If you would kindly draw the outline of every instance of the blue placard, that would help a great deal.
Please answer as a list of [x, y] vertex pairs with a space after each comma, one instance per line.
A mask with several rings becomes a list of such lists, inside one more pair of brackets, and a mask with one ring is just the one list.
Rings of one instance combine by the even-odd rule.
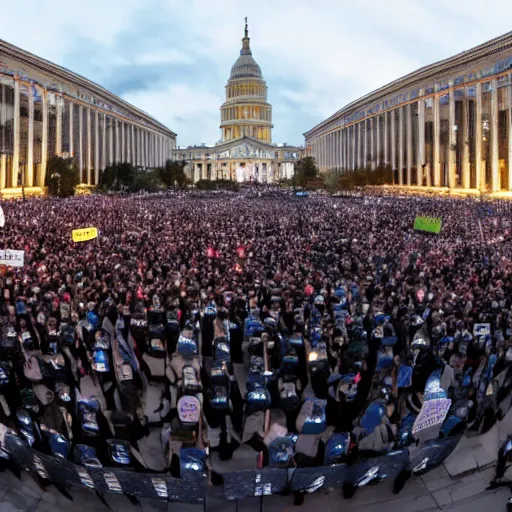
[[309, 195], [310, 194], [306, 191], [296, 191], [295, 194], [296, 197], [308, 197]]

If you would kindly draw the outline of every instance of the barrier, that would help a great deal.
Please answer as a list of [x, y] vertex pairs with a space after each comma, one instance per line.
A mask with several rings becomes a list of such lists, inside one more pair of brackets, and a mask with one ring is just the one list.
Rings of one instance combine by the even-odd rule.
[[[384, 455], [369, 458], [351, 466], [344, 464], [284, 469], [266, 468], [224, 473], [224, 498], [229, 501], [236, 501], [260, 496], [260, 509], [262, 509], [264, 497], [271, 495], [288, 495], [296, 492], [313, 493], [321, 490], [340, 489], [345, 483], [354, 485], [377, 467], [374, 482], [385, 478], [389, 481], [395, 480], [394, 485], [398, 493], [411, 474], [419, 476], [442, 464], [455, 449], [463, 437], [463, 433], [453, 437], [429, 440], [419, 447], [413, 446], [409, 449], [398, 450]], [[206, 510], [208, 479], [206, 473], [188, 472], [177, 479], [165, 473], [139, 472], [107, 467], [86, 467], [77, 465], [68, 460], [48, 455], [33, 449], [12, 431], [0, 423], [0, 447], [19, 468], [37, 476], [42, 480], [56, 485], [61, 489], [93, 489], [100, 497], [108, 493], [123, 494], [132, 498], [145, 498], [200, 505]]]
[[44, 454], [33, 449], [4, 426], [0, 424], [0, 446], [18, 467], [42, 479], [64, 488], [87, 489], [95, 490], [98, 494], [103, 495], [107, 493], [124, 494], [130, 497], [139, 498], [161, 499], [170, 502], [176, 502], [201, 505], [206, 506], [207, 475], [195, 472], [191, 472], [182, 478], [173, 478], [167, 474], [157, 473], [146, 473], [124, 470], [116, 468], [90, 467], [79, 466], [67, 460]]

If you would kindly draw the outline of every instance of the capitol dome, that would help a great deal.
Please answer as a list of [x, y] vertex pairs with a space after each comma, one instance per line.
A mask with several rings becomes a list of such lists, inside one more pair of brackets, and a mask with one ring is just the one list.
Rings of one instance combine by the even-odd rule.
[[239, 56], [231, 69], [230, 77], [226, 87], [226, 100], [221, 107], [221, 122], [222, 138], [224, 142], [247, 136], [269, 143], [271, 142], [272, 118], [272, 108], [267, 99], [267, 87], [260, 67], [253, 58], [250, 46], [250, 39], [248, 33], [247, 19], [246, 18], [245, 32]]
[[256, 78], [263, 79], [262, 74], [260, 66], [256, 62], [250, 53], [248, 54], [241, 54], [233, 66], [231, 70], [230, 79], [245, 78]]
[[252, 56], [252, 53], [250, 47], [250, 41], [248, 35], [247, 28], [243, 41], [243, 46], [240, 52], [240, 55], [232, 67], [230, 77], [230, 79], [247, 78], [256, 78], [263, 79], [261, 69]]

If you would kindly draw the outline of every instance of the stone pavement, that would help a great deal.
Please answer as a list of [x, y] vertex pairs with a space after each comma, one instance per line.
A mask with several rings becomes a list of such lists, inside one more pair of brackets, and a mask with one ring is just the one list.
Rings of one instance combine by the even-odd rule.
[[[302, 508], [294, 507], [292, 503], [292, 497], [273, 496], [264, 498], [264, 512], [271, 512], [299, 510], [306, 512], [320, 511], [325, 512], [336, 512], [342, 510], [346, 512], [364, 511], [369, 512], [422, 512], [439, 510], [458, 512], [505, 511], [509, 490], [505, 488], [489, 491], [484, 491], [492, 477], [494, 469], [491, 468], [455, 479], [450, 477], [443, 465], [422, 477], [411, 479], [399, 495], [394, 495], [391, 490], [391, 482], [385, 481], [377, 485], [361, 489], [350, 502], [343, 499], [340, 491], [308, 495]], [[28, 474], [23, 473], [21, 481], [9, 472], [0, 473], [0, 512], [104, 512], [108, 510], [91, 491], [70, 491], [75, 501], [70, 501], [59, 493], [53, 486], [43, 492]], [[141, 506], [133, 506], [126, 497], [110, 494], [105, 497], [114, 512], [128, 512], [140, 510], [144, 512], [200, 512], [203, 506], [161, 502], [156, 500], [141, 500]], [[222, 498], [222, 488], [213, 488], [209, 494], [207, 510], [214, 512], [235, 512], [236, 506], [234, 502], [227, 502]], [[259, 497], [239, 502], [238, 512], [257, 512], [259, 508]]]

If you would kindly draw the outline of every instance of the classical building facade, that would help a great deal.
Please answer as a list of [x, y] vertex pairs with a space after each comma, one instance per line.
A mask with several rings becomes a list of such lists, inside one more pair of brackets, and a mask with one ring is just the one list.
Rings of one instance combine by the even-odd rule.
[[314, 156], [321, 171], [333, 169], [351, 170], [369, 166], [389, 165], [393, 169], [395, 183], [403, 186], [432, 187], [439, 189], [497, 193], [512, 190], [512, 31], [470, 50], [418, 70], [375, 91], [349, 104], [304, 134], [306, 141], [306, 153]]
[[42, 194], [46, 178], [48, 158], [54, 155], [74, 158], [79, 168], [81, 183], [92, 185], [98, 184], [100, 172], [110, 164], [128, 162], [141, 167], [154, 167], [163, 165], [167, 159], [172, 157], [176, 142], [176, 134], [144, 112], [134, 107], [100, 86], [74, 73], [0, 40], [0, 192], [3, 197], [19, 195], [23, 184], [27, 193]]
[[261, 69], [252, 56], [246, 18], [245, 30], [240, 55], [232, 67], [230, 77], [226, 86], [226, 99], [220, 108], [221, 118], [221, 141], [213, 146], [202, 145], [198, 146], [181, 147], [175, 150], [175, 159], [187, 161], [186, 172], [189, 178], [195, 182], [201, 179], [227, 179], [239, 181], [275, 182], [281, 179], [290, 179], [293, 174], [294, 164], [302, 155], [303, 148], [281, 144], [272, 144], [272, 107], [267, 100], [267, 86], [262, 74]]

